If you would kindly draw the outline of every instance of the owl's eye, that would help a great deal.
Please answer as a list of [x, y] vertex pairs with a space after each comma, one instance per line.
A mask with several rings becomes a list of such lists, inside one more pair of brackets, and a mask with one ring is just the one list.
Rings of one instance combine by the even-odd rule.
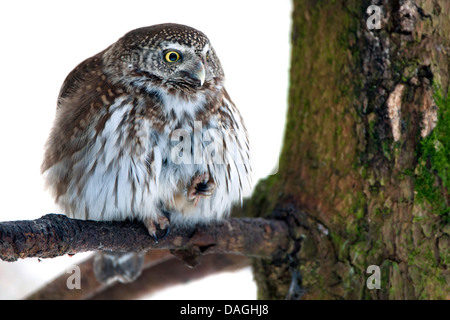
[[164, 56], [166, 61], [170, 63], [176, 62], [180, 60], [181, 58], [181, 54], [175, 51], [168, 51]]

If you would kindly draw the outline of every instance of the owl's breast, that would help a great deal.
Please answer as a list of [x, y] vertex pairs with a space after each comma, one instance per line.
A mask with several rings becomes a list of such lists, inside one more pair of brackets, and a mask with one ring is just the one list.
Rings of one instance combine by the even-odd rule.
[[[246, 180], [247, 168], [238, 164], [246, 150], [239, 150], [241, 138], [232, 133], [225, 131], [218, 117], [201, 118], [186, 114], [182, 117], [169, 119], [158, 112], [154, 106], [141, 101], [121, 99], [114, 102], [109, 108], [107, 118], [93, 118], [90, 127], [99, 127], [97, 121], [101, 120], [101, 130], [85, 134], [87, 141], [77, 143], [82, 146], [74, 154], [68, 154], [46, 171], [47, 183], [53, 190], [59, 203], [66, 213], [77, 218], [83, 218], [97, 220], [123, 220], [127, 218], [137, 218], [156, 217], [161, 209], [174, 211], [173, 222], [188, 223], [213, 220], [226, 214], [233, 203], [242, 197], [243, 184]], [[208, 172], [216, 185], [214, 192], [209, 198], [202, 199], [193, 209], [185, 210], [184, 206], [187, 189], [195, 177]]]

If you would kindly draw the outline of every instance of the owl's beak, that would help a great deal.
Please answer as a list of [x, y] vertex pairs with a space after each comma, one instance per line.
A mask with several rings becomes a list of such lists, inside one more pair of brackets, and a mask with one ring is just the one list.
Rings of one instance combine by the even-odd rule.
[[201, 87], [204, 84], [206, 76], [206, 71], [204, 65], [201, 61], [198, 61], [185, 71], [186, 75], [197, 87]]

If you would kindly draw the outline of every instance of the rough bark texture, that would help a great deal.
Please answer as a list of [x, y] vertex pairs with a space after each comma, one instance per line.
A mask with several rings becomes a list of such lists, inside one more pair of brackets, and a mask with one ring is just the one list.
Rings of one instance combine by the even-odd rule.
[[[450, 99], [448, 94], [450, 65], [450, 0], [392, 0], [372, 1], [350, 0], [345, 1], [295, 0], [293, 12], [291, 78], [286, 129], [278, 174], [260, 182], [252, 199], [246, 203], [246, 213], [250, 214], [267, 213], [295, 216], [295, 229], [300, 247], [292, 252], [291, 260], [281, 264], [265, 260], [254, 260], [254, 271], [259, 290], [259, 298], [284, 299], [290, 289], [292, 271], [300, 271], [304, 299], [449, 299], [449, 255], [450, 233], [449, 219], [450, 161]], [[369, 30], [365, 24], [369, 16], [366, 11], [370, 4], [382, 5], [381, 30]], [[376, 264], [381, 270], [381, 289], [367, 289], [367, 267]]]

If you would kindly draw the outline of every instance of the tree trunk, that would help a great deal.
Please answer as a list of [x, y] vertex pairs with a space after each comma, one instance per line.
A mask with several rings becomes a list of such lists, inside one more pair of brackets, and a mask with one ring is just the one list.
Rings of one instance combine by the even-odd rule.
[[[449, 299], [449, 258], [450, 228], [449, 224], [450, 156], [450, 98], [448, 94], [450, 66], [450, 0], [392, 0], [372, 1], [350, 0], [344, 1], [294, 0], [289, 102], [283, 149], [280, 157], [278, 173], [260, 182], [245, 208], [248, 215], [268, 212], [277, 217], [294, 217], [292, 235], [299, 241], [286, 256], [274, 261], [253, 260], [254, 273], [258, 286], [258, 297], [266, 299], [284, 299], [288, 293], [293, 274], [301, 274], [298, 280], [303, 299]], [[373, 11], [366, 12], [372, 2], [380, 7], [381, 27], [369, 30], [367, 22]], [[379, 267], [380, 289], [372, 288], [367, 282], [372, 273], [371, 264]]]

